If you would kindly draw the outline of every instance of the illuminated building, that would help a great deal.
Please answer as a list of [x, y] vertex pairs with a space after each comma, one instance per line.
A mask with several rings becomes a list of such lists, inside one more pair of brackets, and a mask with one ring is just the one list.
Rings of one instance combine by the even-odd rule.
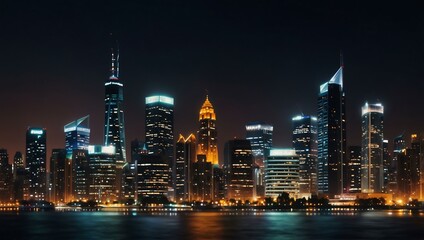
[[108, 146], [111, 145], [115, 147], [116, 151], [116, 160], [118, 165], [121, 166], [126, 162], [126, 153], [125, 130], [124, 119], [123, 96], [123, 83], [119, 79], [119, 48], [117, 54], [115, 54], [112, 48], [111, 73], [109, 79], [105, 81], [105, 105], [104, 140], [104, 146]]
[[386, 139], [384, 140], [383, 141], [383, 158], [384, 176], [383, 191], [386, 193], [388, 193], [389, 178], [389, 174], [390, 164], [391, 164], [389, 152], [388, 145], [389, 144], [387, 139]]
[[147, 148], [149, 154], [162, 155], [168, 165], [169, 179], [169, 187], [172, 188], [173, 186], [174, 147], [174, 115], [173, 111], [174, 105], [174, 99], [170, 97], [156, 95], [154, 96], [146, 97], [145, 114], [145, 137]]
[[89, 199], [89, 189], [90, 169], [89, 162], [88, 150], [78, 149], [74, 149], [72, 157], [74, 171], [73, 180], [74, 183], [73, 188], [74, 200], [85, 200]]
[[361, 191], [361, 155], [362, 153], [361, 146], [350, 146], [348, 150], [347, 175], [348, 173], [348, 193], [360, 193]]
[[73, 177], [72, 164], [71, 160], [67, 158], [67, 149], [53, 149], [50, 162], [50, 181], [52, 189], [49, 192], [49, 200], [55, 203], [67, 203], [71, 201], [73, 197]]
[[34, 128], [28, 127], [26, 134], [26, 167], [29, 175], [28, 179], [29, 183], [28, 194], [29, 194], [28, 198], [38, 200], [46, 200], [47, 187], [46, 176], [46, 130], [42, 128]]
[[397, 172], [397, 196], [405, 200], [410, 198], [415, 199], [419, 198], [420, 191], [419, 187], [420, 175], [420, 158], [418, 149], [407, 148], [397, 155], [397, 165], [398, 163]]
[[300, 178], [299, 183], [299, 190], [301, 194], [305, 194], [309, 193], [316, 194], [317, 192], [317, 118], [312, 116], [302, 116], [304, 115], [292, 118], [292, 139], [293, 147], [296, 151], [296, 153], [299, 157], [299, 167], [300, 165], [299, 174]]
[[393, 143], [393, 153], [392, 160], [390, 164], [388, 175], [388, 190], [387, 188], [388, 193], [396, 193], [397, 191], [397, 182], [398, 162], [398, 155], [406, 149], [406, 142], [404, 138], [403, 134], [400, 135], [394, 138]]
[[272, 144], [273, 126], [269, 124], [262, 122], [252, 122], [247, 124], [246, 125], [246, 139], [250, 141], [252, 149], [253, 158], [255, 163], [253, 167], [254, 171], [254, 196], [263, 197], [265, 193], [264, 190], [264, 159], [269, 153], [270, 148], [271, 150]]
[[89, 119], [89, 115], [81, 118], [77, 120], [71, 122], [64, 126], [65, 140], [65, 148], [67, 153], [66, 156], [69, 159], [71, 159], [73, 150], [78, 149], [87, 150], [88, 148], [90, 137]]
[[251, 200], [253, 197], [253, 168], [252, 170], [253, 162], [252, 149], [249, 140], [235, 139], [229, 141], [225, 144], [224, 155], [224, 172], [226, 189], [227, 195], [227, 199], [244, 200]]
[[345, 161], [346, 139], [345, 100], [345, 96], [343, 90], [343, 66], [341, 66], [331, 79], [320, 86], [320, 91], [318, 99], [318, 114], [317, 118], [318, 134], [318, 192], [332, 197], [342, 193], [345, 186], [343, 174], [343, 165]]
[[213, 172], [212, 163], [208, 161], [206, 155], [198, 154], [197, 157], [197, 161], [193, 165], [193, 186], [192, 184], [193, 195], [192, 200], [197, 201], [211, 201], [213, 197], [212, 198], [213, 193], [212, 178]]
[[14, 193], [13, 199], [16, 200], [20, 200], [27, 199], [28, 193], [28, 175], [26, 170], [24, 164], [22, 153], [18, 151], [18, 152], [15, 153], [13, 164], [13, 195]]
[[295, 149], [275, 148], [270, 149], [270, 154], [265, 160], [265, 196], [267, 197], [276, 198], [284, 192], [289, 193], [290, 196], [293, 197], [297, 196], [299, 192], [299, 158], [296, 153]]
[[364, 193], [380, 193], [384, 191], [384, 176], [383, 153], [383, 120], [384, 108], [380, 103], [372, 104], [365, 103], [365, 104], [362, 108], [362, 153], [361, 176], [361, 191]]
[[113, 146], [89, 145], [88, 149], [89, 167], [89, 198], [95, 200], [99, 202], [112, 202], [117, 199], [116, 184], [116, 156], [118, 156], [115, 151], [116, 148]]
[[195, 136], [191, 133], [186, 139], [180, 134], [179, 138], [176, 144], [176, 148], [175, 179], [175, 189], [176, 201], [179, 202], [190, 201], [193, 194], [192, 191], [193, 169], [193, 164], [196, 160], [196, 140]]
[[202, 106], [200, 110], [199, 117], [199, 125], [200, 123], [198, 134], [198, 154], [202, 154], [206, 155], [206, 161], [210, 162], [214, 165], [219, 165], [218, 154], [217, 140], [216, 119], [216, 115], [213, 107], [207, 96], [205, 101]]
[[0, 202], [10, 202], [12, 199], [12, 186], [13, 176], [12, 167], [9, 163], [9, 159], [8, 154], [6, 149], [0, 149]]
[[166, 197], [168, 193], [169, 179], [169, 166], [167, 162], [163, 155], [145, 154], [140, 154], [140, 159], [137, 164], [137, 197], [139, 202], [143, 201], [143, 198], [153, 198]]
[[129, 162], [124, 165], [123, 172], [124, 179], [123, 180], [123, 198], [128, 202], [126, 203], [130, 203], [134, 200], [137, 200], [137, 163], [139, 162], [141, 154], [148, 154], [146, 146], [144, 142], [136, 139], [131, 142], [131, 158]]
[[[419, 156], [413, 156], [419, 158], [418, 161], [418, 169], [414, 169], [419, 171], [418, 172], [418, 177], [419, 175], [418, 183], [415, 182], [417, 181], [414, 177], [413, 182], [413, 185], [415, 193], [416, 199], [417, 197], [420, 201], [424, 199], [424, 150], [424, 138], [423, 134], [419, 134], [415, 133], [411, 135], [411, 150], [412, 148], [414, 154]], [[412, 176], [416, 177], [416, 173], [415, 175]]]

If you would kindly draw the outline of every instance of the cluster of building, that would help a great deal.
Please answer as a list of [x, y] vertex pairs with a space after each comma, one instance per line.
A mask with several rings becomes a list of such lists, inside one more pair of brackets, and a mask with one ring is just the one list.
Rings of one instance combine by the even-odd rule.
[[341, 199], [376, 196], [394, 196], [401, 199], [422, 199], [424, 178], [420, 173], [424, 171], [424, 135], [412, 134], [411, 146], [407, 147], [403, 135], [394, 139], [392, 154], [388, 149], [389, 141], [384, 138], [384, 108], [381, 103], [365, 104], [362, 108], [362, 146], [347, 146], [346, 135], [345, 95], [343, 87], [343, 65], [332, 78], [320, 86], [317, 116], [300, 115], [292, 118], [292, 146], [285, 148], [277, 148], [272, 145], [273, 125], [258, 121], [246, 124], [246, 138], [226, 141], [224, 151], [224, 159], [219, 159], [218, 145], [217, 116], [208, 95], [200, 109], [197, 132], [174, 139], [174, 98], [160, 95], [145, 97], [145, 135], [143, 141], [132, 140], [129, 157], [127, 159], [123, 104], [123, 84], [119, 79], [119, 55], [112, 53], [111, 77], [105, 82], [105, 107], [104, 142], [100, 145], [90, 145], [89, 115], [64, 125], [65, 143], [64, 149], [52, 149], [49, 172], [47, 166], [46, 152], [47, 136], [46, 129], [29, 127], [26, 133], [26, 148], [25, 155], [18, 151], [10, 165], [7, 149], [0, 149], [0, 203], [26, 199], [47, 200], [58, 204], [81, 200], [95, 200], [99, 202], [132, 201], [136, 203], [158, 200], [165, 198], [176, 202], [242, 200], [254, 201], [267, 197], [276, 198], [284, 192], [295, 198], [309, 197], [315, 195]]

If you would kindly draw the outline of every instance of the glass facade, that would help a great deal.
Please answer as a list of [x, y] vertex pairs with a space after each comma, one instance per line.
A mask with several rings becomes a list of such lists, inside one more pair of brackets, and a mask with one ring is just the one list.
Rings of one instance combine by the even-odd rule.
[[71, 159], [73, 150], [77, 149], [86, 150], [88, 149], [90, 138], [89, 115], [69, 123], [64, 126], [65, 140], [65, 148], [67, 153], [66, 156], [69, 159]]

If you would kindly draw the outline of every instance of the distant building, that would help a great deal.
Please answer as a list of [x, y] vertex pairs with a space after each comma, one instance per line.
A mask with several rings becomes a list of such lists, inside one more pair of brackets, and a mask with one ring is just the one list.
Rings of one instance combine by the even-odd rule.
[[72, 164], [71, 160], [66, 157], [67, 153], [66, 149], [53, 149], [50, 162], [50, 181], [52, 188], [49, 192], [49, 200], [55, 203], [66, 203], [70, 202], [73, 198], [73, 177]]
[[224, 155], [224, 169], [225, 183], [227, 194], [227, 199], [244, 200], [253, 200], [253, 169], [252, 167], [254, 163], [253, 160], [252, 149], [249, 140], [235, 139], [229, 141], [225, 144]]
[[192, 184], [193, 195], [192, 200], [197, 201], [205, 201], [207, 202], [212, 200], [213, 196], [213, 191], [212, 180], [213, 170], [212, 163], [207, 161], [206, 155], [198, 154], [197, 157], [197, 161], [193, 165], [193, 186]]
[[115, 147], [111, 145], [109, 146], [93, 145], [88, 146], [89, 168], [89, 198], [95, 200], [99, 202], [112, 202], [118, 199], [118, 194], [116, 188], [116, 156]]
[[[172, 189], [174, 181], [173, 173], [174, 159], [174, 99], [171, 97], [157, 95], [146, 97], [145, 102], [145, 133], [147, 149], [149, 154], [162, 155], [168, 166], [168, 174], [169, 188]], [[168, 196], [172, 198], [174, 196]]]
[[89, 145], [90, 137], [89, 119], [89, 115], [76, 120], [69, 123], [64, 126], [65, 140], [65, 148], [67, 153], [66, 156], [69, 159], [71, 159], [73, 151], [76, 149], [87, 150]]
[[348, 182], [348, 193], [360, 193], [361, 191], [361, 155], [362, 153], [361, 146], [350, 146], [348, 150], [348, 159], [347, 168], [348, 178], [347, 176]]
[[28, 180], [29, 182], [29, 189], [28, 187], [29, 194], [28, 198], [38, 200], [46, 200], [47, 196], [46, 165], [46, 130], [42, 128], [31, 128], [31, 127], [27, 129], [26, 136], [26, 166], [29, 176]]
[[75, 200], [86, 200], [90, 199], [89, 190], [90, 192], [90, 170], [88, 150], [79, 149], [75, 149], [72, 156], [73, 166], [73, 183], [74, 181], [73, 190], [73, 195]]
[[12, 199], [13, 191], [12, 193], [13, 187], [12, 188], [13, 179], [12, 165], [10, 164], [9, 163], [9, 159], [8, 154], [6, 149], [0, 149], [0, 202], [4, 203], [6, 202], [10, 202], [13, 198]]
[[343, 66], [341, 66], [331, 79], [320, 86], [320, 91], [318, 99], [318, 114], [317, 118], [318, 134], [318, 192], [331, 197], [343, 193], [346, 186], [344, 182], [343, 170], [343, 166], [346, 159], [346, 131], [345, 98], [345, 94], [343, 90]]
[[364, 193], [380, 193], [384, 192], [384, 176], [383, 153], [383, 124], [384, 108], [380, 103], [372, 104], [365, 103], [365, 104], [362, 108], [362, 153], [361, 176], [361, 191]]
[[141, 154], [140, 159], [137, 164], [137, 189], [138, 201], [141, 202], [145, 198], [150, 198], [167, 197], [169, 184], [169, 169], [168, 160], [163, 155], [145, 154]]
[[394, 138], [393, 143], [393, 152], [392, 161], [391, 161], [389, 170], [388, 175], [388, 193], [393, 193], [391, 194], [397, 193], [398, 185], [398, 180], [397, 176], [398, 170], [398, 157], [399, 153], [402, 153], [406, 148], [406, 142], [404, 138], [403, 134], [400, 135]]
[[299, 157], [299, 162], [300, 168], [299, 172], [300, 176], [299, 185], [299, 190], [301, 194], [306, 194], [308, 193], [317, 194], [317, 126], [317, 118], [312, 116], [305, 116], [303, 115], [292, 118], [292, 139], [293, 147], [296, 151], [296, 153]]
[[199, 117], [199, 128], [197, 142], [198, 146], [197, 151], [198, 149], [198, 154], [206, 155], [206, 161], [210, 162], [214, 165], [219, 165], [217, 140], [216, 115], [213, 106], [209, 100], [207, 95], [205, 101], [202, 106], [200, 110]]
[[419, 150], [415, 149], [408, 148], [403, 151], [397, 155], [398, 172], [397, 173], [397, 183], [398, 187], [397, 192], [397, 196], [406, 200], [410, 198], [415, 199], [419, 198], [420, 191], [419, 186], [420, 188], [419, 180], [420, 182], [420, 161]]
[[383, 140], [383, 158], [384, 176], [383, 191], [386, 193], [388, 193], [389, 180], [389, 174], [391, 163], [391, 161], [389, 151], [389, 143], [387, 139]]
[[28, 198], [28, 189], [29, 185], [28, 180], [29, 175], [28, 175], [24, 165], [24, 161], [23, 158], [22, 153], [18, 151], [18, 152], [15, 153], [13, 164], [13, 198], [15, 201], [18, 200], [23, 200]]
[[296, 153], [295, 149], [271, 148], [269, 157], [265, 161], [265, 196], [268, 197], [276, 198], [284, 192], [288, 193], [292, 197], [296, 197], [299, 193], [299, 158]]
[[179, 138], [176, 144], [176, 157], [175, 170], [176, 174], [175, 181], [175, 201], [180, 202], [191, 201], [193, 193], [192, 187], [193, 175], [193, 164], [196, 160], [196, 140], [195, 135], [191, 134], [186, 138], [180, 134]]

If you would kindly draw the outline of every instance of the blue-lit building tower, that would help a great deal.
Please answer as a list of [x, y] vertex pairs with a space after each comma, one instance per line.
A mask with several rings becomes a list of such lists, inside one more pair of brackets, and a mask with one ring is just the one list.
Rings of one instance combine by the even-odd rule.
[[36, 128], [28, 127], [26, 134], [26, 165], [29, 176], [28, 179], [29, 183], [28, 194], [28, 199], [42, 200], [46, 200], [47, 189], [46, 174], [46, 130], [42, 128]]
[[341, 66], [331, 79], [320, 86], [320, 90], [318, 100], [318, 114], [317, 118], [318, 134], [318, 192], [331, 197], [343, 193], [347, 187], [345, 184], [343, 167], [346, 157], [346, 130], [345, 97], [343, 89], [343, 66]]
[[300, 115], [292, 118], [292, 145], [295, 150], [299, 158], [299, 190], [301, 194], [310, 194], [308, 193], [317, 194], [317, 118], [313, 116]]
[[149, 154], [160, 155], [168, 165], [169, 171], [169, 187], [172, 188], [174, 184], [173, 170], [174, 162], [174, 98], [165, 96], [156, 95], [152, 96], [146, 97], [145, 102], [145, 141], [147, 148]]
[[73, 150], [79, 149], [80, 150], [87, 150], [88, 148], [90, 137], [89, 119], [89, 115], [76, 120], [69, 123], [64, 126], [65, 140], [66, 157], [71, 160]]
[[124, 119], [123, 96], [123, 82], [119, 78], [119, 51], [115, 54], [112, 48], [112, 58], [111, 75], [107, 81], [105, 81], [105, 115], [104, 138], [104, 145], [107, 146], [111, 145], [115, 147], [116, 151], [116, 159], [118, 164], [123, 165], [124, 162], [126, 162], [126, 151], [125, 132]]

